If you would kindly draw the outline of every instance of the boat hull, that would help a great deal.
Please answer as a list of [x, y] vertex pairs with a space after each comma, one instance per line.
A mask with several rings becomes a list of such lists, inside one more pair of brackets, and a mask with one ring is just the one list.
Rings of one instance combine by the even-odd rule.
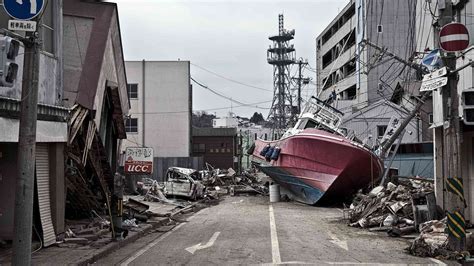
[[[269, 176], [277, 183], [294, 194], [296, 200], [309, 204], [315, 204], [323, 199], [334, 200], [343, 200], [353, 193], [379, 178], [383, 171], [383, 166], [381, 160], [371, 152], [365, 148], [342, 137], [323, 131], [315, 129], [307, 129], [302, 132], [280, 140], [272, 141], [257, 140], [252, 160], [259, 168], [263, 172]], [[281, 152], [276, 160], [268, 160], [259, 153], [268, 145], [281, 147]]]

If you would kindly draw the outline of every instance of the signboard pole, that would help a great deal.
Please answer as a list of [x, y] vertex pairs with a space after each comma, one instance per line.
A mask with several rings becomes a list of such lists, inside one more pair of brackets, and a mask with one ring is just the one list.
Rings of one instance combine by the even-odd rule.
[[31, 252], [33, 220], [33, 207], [36, 149], [36, 132], [37, 110], [40, 49], [39, 37], [37, 32], [29, 34], [30, 41], [23, 41], [25, 46], [21, 100], [21, 104], [18, 150], [18, 175], [16, 181], [15, 194], [14, 217], [13, 261], [12, 265], [31, 265]]
[[[442, 133], [443, 137], [441, 138], [444, 143], [436, 145], [442, 148], [443, 174], [442, 178], [443, 182], [443, 188], [452, 179], [462, 178], [461, 163], [460, 134], [460, 127], [459, 112], [458, 108], [459, 104], [459, 100], [457, 88], [457, 71], [451, 71], [456, 69], [456, 57], [453, 52], [443, 53], [443, 61], [450, 71], [447, 76], [448, 80], [446, 87], [442, 89], [443, 107], [445, 111], [444, 118], [445, 124]], [[464, 217], [464, 203], [459, 196], [452, 193], [445, 189], [441, 190], [444, 195], [444, 208], [448, 215], [451, 213]], [[450, 234], [448, 238], [448, 247], [452, 250], [457, 251], [461, 251], [465, 250], [465, 245], [466, 237], [461, 234]], [[452, 22], [453, 16], [452, 5], [451, 1], [445, 0], [446, 5], [444, 9], [440, 9], [440, 25], [443, 26]], [[465, 232], [465, 227], [459, 229]], [[462, 224], [461, 222], [456, 224]]]

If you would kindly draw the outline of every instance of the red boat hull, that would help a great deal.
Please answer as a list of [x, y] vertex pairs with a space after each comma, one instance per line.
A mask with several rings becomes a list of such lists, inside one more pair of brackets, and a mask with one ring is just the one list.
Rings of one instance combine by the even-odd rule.
[[[315, 129], [307, 129], [302, 132], [276, 141], [269, 141], [257, 140], [253, 156], [253, 160], [263, 172], [270, 176], [273, 180], [292, 192], [297, 200], [313, 205], [322, 199], [341, 200], [374, 181], [383, 173], [383, 165], [380, 159], [369, 150], [340, 136], [334, 135], [327, 132]], [[260, 154], [266, 145], [282, 148], [278, 158], [270, 161]]]

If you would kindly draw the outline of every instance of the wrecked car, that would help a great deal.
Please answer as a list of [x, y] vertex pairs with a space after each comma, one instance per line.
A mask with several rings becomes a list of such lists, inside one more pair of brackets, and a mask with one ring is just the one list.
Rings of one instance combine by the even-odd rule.
[[184, 168], [176, 167], [169, 167], [167, 171], [164, 184], [166, 196], [176, 196], [185, 197], [190, 199], [195, 200], [204, 196], [205, 190], [205, 186], [201, 183], [200, 178], [200, 173], [193, 169]]

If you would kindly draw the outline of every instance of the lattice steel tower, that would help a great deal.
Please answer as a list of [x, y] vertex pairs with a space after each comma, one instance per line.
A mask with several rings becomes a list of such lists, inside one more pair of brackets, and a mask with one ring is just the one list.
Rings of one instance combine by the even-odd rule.
[[297, 113], [296, 98], [292, 96], [290, 88], [291, 77], [290, 76], [290, 65], [295, 64], [295, 50], [294, 45], [289, 42], [294, 39], [295, 30], [285, 30], [283, 14], [279, 14], [279, 34], [269, 37], [272, 42], [267, 51], [267, 60], [269, 64], [273, 65], [273, 77], [274, 94], [271, 109], [268, 118], [274, 125], [275, 129], [285, 129], [290, 126], [296, 121]]

